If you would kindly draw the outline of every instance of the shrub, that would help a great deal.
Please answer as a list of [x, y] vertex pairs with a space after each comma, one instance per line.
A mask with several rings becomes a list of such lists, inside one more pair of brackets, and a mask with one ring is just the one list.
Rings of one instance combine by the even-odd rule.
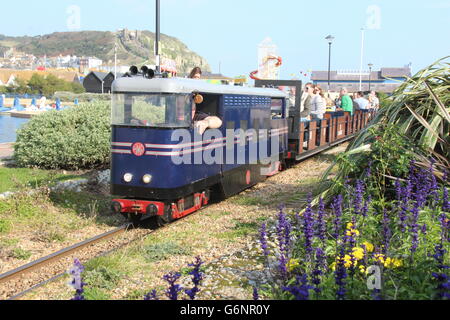
[[17, 133], [17, 141], [14, 147], [15, 149], [14, 158], [19, 166], [30, 167], [38, 167], [48, 169], [66, 169], [73, 170], [103, 167], [109, 165], [110, 145], [110, 103], [100, 102], [86, 104], [73, 108], [60, 111], [50, 111], [33, 118], [21, 129]]
[[53, 95], [53, 99], [57, 99], [58, 98], [62, 101], [73, 101], [77, 98], [80, 103], [84, 102], [105, 101], [109, 101], [111, 100], [111, 96], [110, 94], [106, 94], [86, 93], [85, 92], [79, 93], [75, 91], [74, 92], [76, 93], [65, 91], [58, 91]]

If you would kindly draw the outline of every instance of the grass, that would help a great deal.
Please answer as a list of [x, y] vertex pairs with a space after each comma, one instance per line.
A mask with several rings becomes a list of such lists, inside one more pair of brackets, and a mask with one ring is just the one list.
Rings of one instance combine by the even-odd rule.
[[143, 248], [143, 256], [147, 262], [155, 262], [165, 260], [170, 257], [176, 255], [185, 255], [190, 253], [190, 249], [175, 242], [171, 241], [164, 242], [156, 243], [148, 245]]
[[74, 175], [68, 175], [61, 173], [58, 171], [52, 171], [36, 169], [20, 168], [10, 168], [0, 167], [0, 194], [9, 191], [16, 191], [28, 188], [36, 188], [45, 185], [52, 185], [58, 182], [60, 182], [80, 178], [80, 176]]
[[113, 224], [117, 221], [117, 217], [110, 214], [110, 203], [113, 197], [109, 195], [104, 195], [96, 193], [68, 191], [55, 192], [52, 192], [49, 197], [53, 204], [58, 207], [74, 211], [75, 212], [82, 217], [88, 219], [92, 219], [99, 223]]
[[233, 226], [231, 230], [222, 232], [215, 235], [219, 239], [229, 240], [233, 240], [239, 238], [244, 238], [250, 235], [254, 234], [258, 231], [260, 224], [259, 222], [249, 222], [235, 221], [235, 225]]
[[0, 234], [9, 232], [11, 228], [10, 223], [8, 220], [4, 219], [0, 219]]
[[0, 239], [0, 245], [3, 247], [9, 247], [14, 246], [18, 244], [20, 240], [18, 239], [13, 239], [15, 238], [10, 239], [6, 238], [7, 239]]
[[17, 259], [21, 260], [25, 260], [29, 259], [32, 255], [32, 254], [30, 251], [19, 248], [16, 248], [12, 250], [9, 255], [14, 258]]
[[51, 243], [58, 242], [63, 242], [71, 238], [67, 235], [71, 232], [90, 226], [101, 225], [115, 226], [121, 224], [124, 219], [120, 216], [115, 216], [111, 214], [109, 208], [110, 196], [85, 192], [74, 192], [70, 191], [49, 193], [40, 189], [32, 194], [23, 193], [21, 192], [1, 201], [0, 202], [0, 236], [13, 236], [17, 233], [28, 234], [31, 241]]

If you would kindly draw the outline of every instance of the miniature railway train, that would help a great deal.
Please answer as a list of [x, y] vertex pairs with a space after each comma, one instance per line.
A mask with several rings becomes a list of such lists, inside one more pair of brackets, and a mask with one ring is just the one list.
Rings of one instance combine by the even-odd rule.
[[[156, 218], [159, 224], [166, 224], [199, 210], [210, 202], [211, 198], [226, 198], [251, 187], [302, 159], [306, 158], [352, 138], [354, 134], [363, 129], [373, 116], [373, 112], [356, 111], [353, 116], [347, 112], [326, 113], [323, 120], [302, 122], [300, 118], [301, 95], [295, 96], [295, 104], [279, 87], [295, 88], [297, 92], [302, 92], [302, 81], [287, 81], [257, 80], [255, 88], [210, 84], [197, 80], [174, 78], [154, 77], [153, 72], [144, 69], [140, 74], [136, 69], [130, 74], [113, 82], [112, 124], [111, 193], [119, 198], [112, 201], [112, 209], [115, 214], [122, 214], [135, 223], [148, 218]], [[193, 120], [195, 111], [220, 118], [222, 122], [221, 128], [214, 130], [208, 128], [202, 136], [197, 132]], [[208, 156], [215, 161], [207, 161]]]

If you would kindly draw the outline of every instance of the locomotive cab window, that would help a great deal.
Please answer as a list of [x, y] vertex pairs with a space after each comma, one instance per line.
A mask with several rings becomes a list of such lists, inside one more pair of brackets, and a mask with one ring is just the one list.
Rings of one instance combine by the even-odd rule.
[[271, 104], [271, 111], [272, 119], [281, 119], [285, 118], [284, 105], [284, 99], [280, 98], [273, 98]]
[[223, 118], [219, 110], [219, 95], [209, 94], [203, 94], [202, 92], [203, 102], [201, 103], [196, 105], [196, 111], [199, 112], [203, 113], [209, 116], [213, 116], [218, 117], [222, 119]]
[[112, 100], [112, 125], [138, 126], [170, 128], [177, 127], [189, 127], [191, 124], [192, 100], [190, 94], [137, 94], [126, 93], [122, 94], [114, 94]]

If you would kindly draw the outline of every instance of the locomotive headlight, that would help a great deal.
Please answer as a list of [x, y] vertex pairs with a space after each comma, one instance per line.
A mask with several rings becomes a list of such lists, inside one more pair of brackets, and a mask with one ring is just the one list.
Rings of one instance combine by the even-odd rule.
[[126, 173], [123, 178], [125, 182], [130, 183], [132, 181], [133, 177], [134, 176], [130, 173]]
[[147, 174], [145, 175], [144, 175], [142, 179], [145, 184], [150, 184], [150, 183], [152, 180], [152, 176], [148, 174]]

